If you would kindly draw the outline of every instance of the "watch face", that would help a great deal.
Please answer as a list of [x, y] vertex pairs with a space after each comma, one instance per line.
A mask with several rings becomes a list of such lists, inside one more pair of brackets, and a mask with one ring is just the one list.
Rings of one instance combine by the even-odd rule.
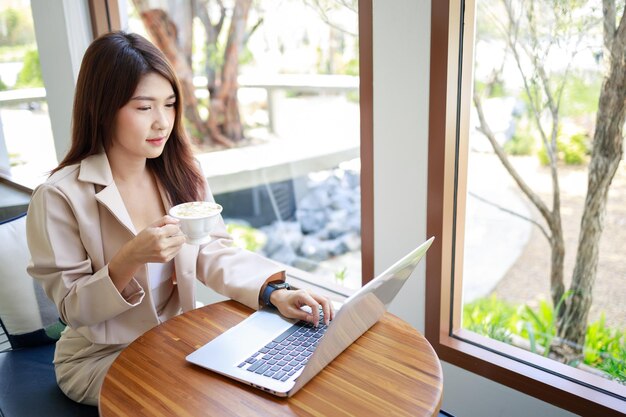
[[267, 285], [269, 285], [276, 289], [288, 289], [290, 288], [288, 283], [284, 282], [280, 282], [276, 283], [274, 282], [272, 282]]

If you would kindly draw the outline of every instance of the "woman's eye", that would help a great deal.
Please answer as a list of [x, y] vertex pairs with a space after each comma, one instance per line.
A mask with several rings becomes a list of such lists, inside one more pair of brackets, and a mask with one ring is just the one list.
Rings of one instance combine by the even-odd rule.
[[149, 106], [142, 106], [144, 107], [139, 107], [138, 110], [145, 111], [149, 110], [152, 108]]
[[166, 104], [166, 107], [170, 108], [174, 108], [176, 103], [174, 102], [175, 103], [170, 103]]

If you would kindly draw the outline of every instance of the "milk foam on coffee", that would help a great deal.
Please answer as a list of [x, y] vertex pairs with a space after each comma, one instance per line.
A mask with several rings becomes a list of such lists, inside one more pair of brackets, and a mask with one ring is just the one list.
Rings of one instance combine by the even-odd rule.
[[206, 202], [190, 202], [188, 203], [184, 203], [177, 206], [172, 214], [178, 217], [182, 217], [195, 218], [212, 216], [221, 213], [221, 208], [218, 204], [214, 203]]

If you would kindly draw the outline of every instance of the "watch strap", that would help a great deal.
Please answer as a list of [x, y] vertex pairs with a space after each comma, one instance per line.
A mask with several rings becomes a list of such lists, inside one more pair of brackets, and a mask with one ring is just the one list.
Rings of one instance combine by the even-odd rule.
[[283, 281], [274, 281], [267, 284], [262, 294], [261, 300], [263, 305], [267, 306], [276, 307], [271, 303], [270, 298], [271, 294], [276, 290], [281, 289], [289, 289], [291, 288], [289, 284]]

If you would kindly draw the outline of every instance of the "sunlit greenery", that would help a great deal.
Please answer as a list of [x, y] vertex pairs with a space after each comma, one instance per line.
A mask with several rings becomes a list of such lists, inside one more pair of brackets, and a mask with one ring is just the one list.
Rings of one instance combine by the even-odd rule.
[[34, 43], [34, 31], [32, 18], [29, 7], [18, 9], [8, 7], [0, 12], [0, 20], [2, 23], [2, 31], [0, 31], [0, 45], [22, 45]]
[[537, 133], [518, 124], [517, 128], [511, 139], [504, 144], [504, 149], [508, 154], [513, 155], [525, 156], [532, 155], [535, 151], [535, 142], [536, 144], [535, 136]]
[[254, 252], [258, 251], [265, 245], [267, 238], [261, 231], [245, 224], [233, 222], [227, 224], [226, 227], [228, 232], [233, 238], [236, 246], [244, 248]]
[[[494, 296], [490, 296], [465, 304], [463, 310], [463, 328], [505, 343], [520, 345], [513, 339], [526, 340], [529, 351], [548, 356], [550, 344], [556, 335], [556, 325], [554, 317], [554, 309], [549, 301], [541, 300], [535, 309], [527, 305], [510, 303], [499, 299]], [[613, 379], [626, 384], [626, 329], [617, 329], [607, 326], [604, 313], [600, 318], [588, 325], [585, 341], [583, 363], [605, 372]]]
[[24, 65], [17, 77], [15, 88], [39, 87], [44, 87], [38, 51], [36, 50], [31, 50], [26, 53], [24, 60]]
[[[557, 158], [568, 165], [581, 165], [585, 163], [589, 154], [590, 150], [589, 138], [585, 135], [580, 133], [567, 137], [561, 137], [557, 139]], [[548, 165], [549, 161], [547, 152], [545, 146], [542, 146], [538, 153], [538, 157], [542, 165]]]
[[586, 75], [572, 75], [568, 78], [566, 86], [563, 91], [563, 96], [561, 102], [561, 114], [566, 117], [574, 118], [584, 116], [595, 115], [598, 107], [598, 102], [601, 88], [601, 79], [598, 73]]

